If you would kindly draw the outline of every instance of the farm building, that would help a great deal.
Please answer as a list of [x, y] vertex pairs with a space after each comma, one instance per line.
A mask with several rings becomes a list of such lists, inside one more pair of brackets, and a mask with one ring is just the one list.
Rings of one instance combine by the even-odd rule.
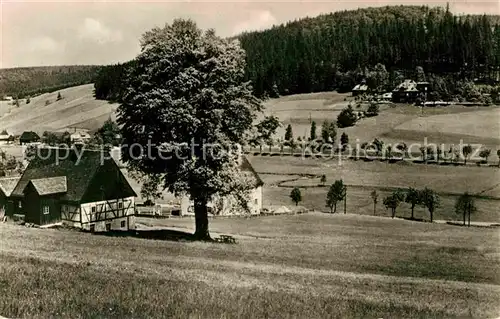
[[21, 145], [32, 143], [35, 143], [40, 141], [40, 139], [39, 135], [32, 131], [26, 131], [22, 133], [19, 140]]
[[75, 143], [84, 144], [88, 142], [91, 138], [90, 134], [88, 132], [84, 131], [78, 131], [80, 132], [75, 132], [70, 135], [70, 137], [71, 143]]
[[358, 96], [367, 93], [368, 89], [368, 86], [364, 83], [363, 83], [356, 85], [352, 90], [352, 95], [354, 96]]
[[14, 209], [14, 204], [11, 198], [11, 194], [18, 182], [20, 178], [18, 177], [10, 177], [8, 178], [0, 178], [0, 218], [3, 218], [5, 216], [12, 216]]
[[4, 144], [8, 144], [11, 140], [11, 136], [8, 134], [0, 134], [0, 145]]
[[417, 83], [415, 81], [407, 79], [393, 90], [392, 95], [393, 102], [398, 103], [411, 103], [415, 102], [415, 101], [418, 96], [420, 92], [417, 87]]
[[55, 148], [44, 148], [39, 151], [40, 156], [32, 160], [12, 192], [11, 197], [13, 201], [14, 213], [24, 215], [26, 222], [42, 225], [52, 224], [60, 222], [66, 225], [92, 231], [125, 230], [135, 227], [134, 207], [136, 194], [131, 187], [112, 158], [107, 154], [98, 151], [67, 149], [59, 149], [59, 155]]
[[[263, 182], [255, 171], [250, 163], [245, 156], [242, 156], [240, 162], [240, 169], [244, 175], [245, 173], [254, 182], [252, 190], [250, 191], [248, 205], [249, 211], [245, 211], [238, 203], [235, 197], [231, 195], [220, 198], [215, 198], [207, 205], [209, 212], [214, 215], [243, 215], [247, 214], [256, 215], [260, 214], [262, 207], [262, 190]], [[190, 215], [194, 214], [194, 203], [185, 197], [181, 199], [181, 215]]]

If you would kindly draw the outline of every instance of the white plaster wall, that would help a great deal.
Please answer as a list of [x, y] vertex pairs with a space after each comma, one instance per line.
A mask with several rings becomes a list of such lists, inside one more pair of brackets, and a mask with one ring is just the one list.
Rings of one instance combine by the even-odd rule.
[[[117, 200], [102, 201], [87, 203], [80, 205], [80, 208], [82, 212], [82, 221], [83, 229], [90, 230], [90, 225], [95, 224], [95, 231], [106, 231], [106, 224], [111, 223], [111, 230], [120, 230], [135, 229], [135, 198], [133, 197], [123, 198], [123, 208], [126, 209], [124, 217], [117, 218], [113, 216], [113, 212], [110, 211], [105, 213], [105, 221], [89, 221], [92, 213], [92, 207], [96, 207], [96, 213], [100, 211], [117, 209], [118, 203], [122, 201], [121, 199]], [[120, 226], [122, 221], [126, 221], [124, 227]]]

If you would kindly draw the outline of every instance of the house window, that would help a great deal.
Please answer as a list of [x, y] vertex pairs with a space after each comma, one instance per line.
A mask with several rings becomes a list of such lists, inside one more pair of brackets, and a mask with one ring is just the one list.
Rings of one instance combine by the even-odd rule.
[[90, 226], [90, 232], [95, 232], [95, 226], [96, 225], [92, 224]]
[[123, 228], [126, 226], [126, 222], [125, 221], [121, 221], [120, 227]]
[[254, 199], [254, 204], [257, 205], [258, 203], [258, 199], [256, 199], [258, 198]]
[[92, 213], [95, 213], [96, 211], [96, 207], [94, 206], [93, 205], [91, 209]]
[[21, 208], [22, 208], [22, 203], [20, 200], [18, 203], [18, 207]]
[[121, 209], [123, 208], [123, 202], [119, 202], [118, 204], [118, 208]]
[[106, 226], [106, 231], [110, 231], [111, 229], [111, 223], [107, 223]]
[[45, 214], [45, 215], [49, 214], [50, 211], [49, 206], [43, 206], [43, 214]]

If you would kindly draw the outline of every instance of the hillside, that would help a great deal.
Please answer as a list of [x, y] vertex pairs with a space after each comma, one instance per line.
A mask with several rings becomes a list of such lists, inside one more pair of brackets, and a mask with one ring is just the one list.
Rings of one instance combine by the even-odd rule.
[[[92, 130], [99, 128], [110, 116], [114, 117], [113, 113], [116, 109], [117, 105], [108, 103], [107, 101], [95, 100], [93, 93], [93, 84], [87, 84], [40, 95], [31, 99], [30, 103], [26, 105], [26, 100], [20, 100], [20, 106], [19, 108], [7, 102], [0, 102], [0, 129], [5, 129], [11, 134], [20, 134], [26, 130], [32, 130], [41, 133], [45, 131], [55, 131], [73, 128], [82, 128]], [[56, 101], [58, 92], [60, 92], [63, 98], [59, 101]]]
[[[433, 87], [441, 93], [452, 90], [454, 82], [479, 78], [487, 82], [497, 78], [500, 67], [500, 16], [458, 16], [452, 14], [444, 8], [433, 8], [422, 6], [385, 6], [324, 14], [316, 17], [297, 20], [262, 31], [244, 33], [236, 37], [246, 52], [246, 78], [251, 81], [257, 96], [272, 96], [337, 90], [345, 92], [350, 91], [354, 85], [365, 79], [377, 81], [374, 67], [380, 63], [387, 72], [387, 78], [377, 86], [382, 90], [391, 90], [406, 77], [416, 78], [416, 66], [422, 67]], [[108, 67], [99, 74], [95, 83], [99, 98], [118, 100], [123, 84], [122, 75], [130, 64], [123, 64]]]
[[0, 69], [0, 97], [4, 95], [8, 95], [21, 98], [49, 92], [69, 87], [93, 82], [99, 66], [48, 66], [44, 67], [30, 67], [18, 68]]

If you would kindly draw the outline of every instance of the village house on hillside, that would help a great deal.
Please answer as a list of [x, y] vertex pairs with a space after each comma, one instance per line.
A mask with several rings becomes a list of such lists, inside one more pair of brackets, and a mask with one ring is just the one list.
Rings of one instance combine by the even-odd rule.
[[11, 177], [7, 178], [0, 178], [0, 220], [5, 216], [12, 215], [14, 211], [14, 203], [10, 198], [11, 194], [18, 182], [20, 178], [18, 177]]
[[[245, 156], [241, 156], [240, 161], [240, 169], [242, 173], [248, 176], [253, 183], [249, 196], [247, 204], [248, 208], [248, 212], [240, 205], [235, 197], [231, 195], [220, 198], [216, 197], [207, 205], [209, 213], [213, 215], [219, 215], [223, 216], [234, 215], [257, 215], [261, 213], [262, 205], [262, 190], [263, 182], [250, 163]], [[181, 215], [190, 215], [194, 214], [194, 203], [187, 197], [183, 197], [181, 200]]]
[[[8, 144], [12, 139], [12, 137], [8, 134], [4, 134], [0, 133], [0, 145]], [[3, 133], [5, 133], [4, 131]]]
[[40, 136], [36, 133], [32, 131], [27, 131], [23, 132], [19, 139], [20, 145], [23, 145], [33, 143], [40, 142]]
[[70, 135], [70, 139], [72, 144], [86, 144], [90, 139], [91, 141], [91, 135], [86, 131], [79, 131], [75, 132]]
[[81, 154], [72, 149], [68, 150], [60, 149], [60, 154], [67, 155], [66, 151], [70, 151], [69, 156], [61, 156], [57, 159], [55, 149], [45, 148], [39, 151], [40, 157], [32, 160], [19, 180], [10, 197], [13, 207], [9, 214], [15, 214], [24, 215], [26, 222], [42, 225], [58, 223], [91, 231], [127, 230], [135, 228], [135, 219], [134, 215], [136, 194], [112, 158], [105, 156], [99, 151], [84, 150]]
[[416, 82], [412, 80], [406, 79], [405, 81], [400, 84], [393, 90], [392, 94], [393, 102], [398, 103], [411, 103], [415, 101], [419, 94], [419, 90], [417, 88], [417, 84]]
[[362, 83], [355, 86], [352, 90], [352, 96], [358, 96], [364, 94], [368, 92], [368, 85], [367, 85], [364, 80]]

